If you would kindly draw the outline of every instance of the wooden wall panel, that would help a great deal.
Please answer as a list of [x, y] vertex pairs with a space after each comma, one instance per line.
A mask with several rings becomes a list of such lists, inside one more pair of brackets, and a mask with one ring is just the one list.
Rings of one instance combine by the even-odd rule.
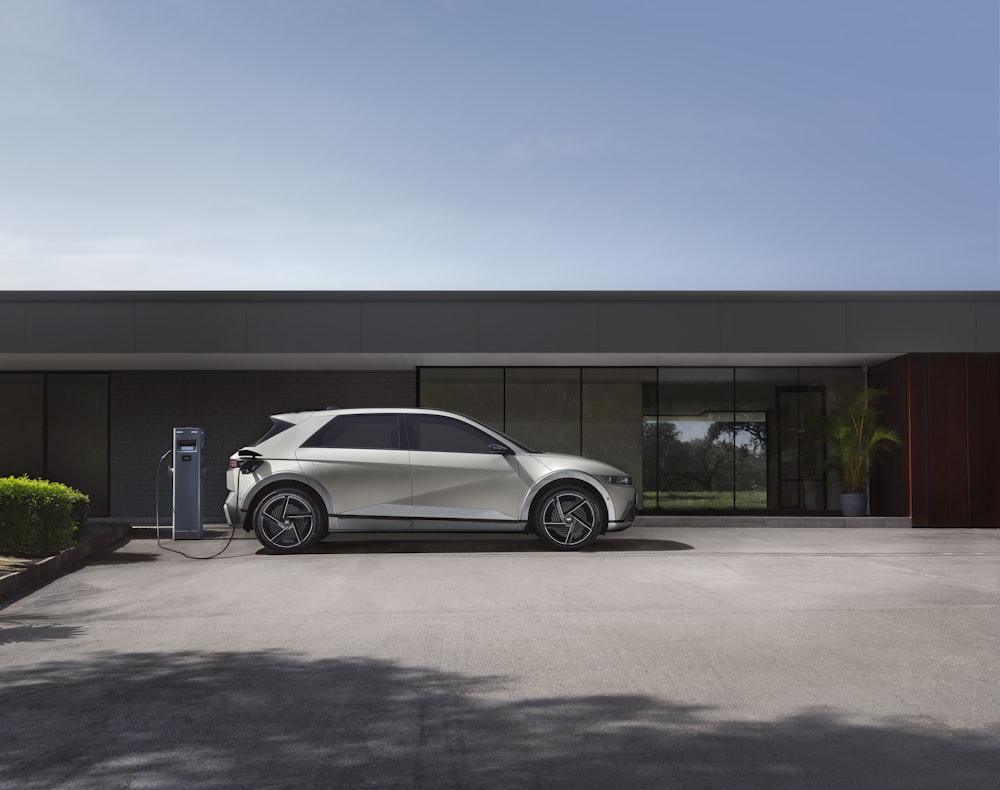
[[947, 473], [947, 430], [942, 421], [948, 410], [946, 370], [940, 357], [928, 357], [926, 367], [927, 413], [926, 423], [927, 447], [928, 499], [928, 520], [931, 525], [940, 526], [946, 520], [947, 510], [944, 493], [945, 489], [944, 479]]
[[969, 522], [968, 475], [968, 399], [965, 371], [965, 355], [949, 355], [929, 355], [927, 366], [928, 398], [927, 410], [929, 489], [929, 516], [931, 526], [967, 526]]
[[929, 500], [930, 496], [929, 488], [928, 436], [927, 355], [921, 354], [914, 354], [907, 357], [908, 368], [907, 373], [908, 379], [907, 392], [909, 423], [906, 444], [909, 464], [910, 484], [910, 516], [912, 526], [930, 526]]
[[906, 454], [909, 462], [910, 515], [913, 526], [952, 527], [1000, 527], [1000, 354], [913, 354], [906, 357], [909, 419]]
[[1000, 527], [1000, 353], [977, 356], [977, 373], [981, 382], [978, 392], [982, 400], [977, 405], [975, 423], [970, 419], [970, 436], [975, 450], [970, 455], [974, 460], [972, 495], [972, 526]]
[[990, 502], [994, 494], [990, 490], [990, 451], [991, 447], [989, 427], [987, 375], [987, 358], [983, 355], [970, 355], [967, 361], [968, 403], [968, 427], [969, 445], [968, 456], [969, 462], [968, 481], [970, 525], [974, 526], [987, 524], [989, 520]]
[[987, 425], [990, 447], [990, 473], [987, 489], [990, 505], [986, 526], [1000, 527], [1000, 354], [988, 354], [986, 369], [988, 401], [986, 406], [988, 418]]

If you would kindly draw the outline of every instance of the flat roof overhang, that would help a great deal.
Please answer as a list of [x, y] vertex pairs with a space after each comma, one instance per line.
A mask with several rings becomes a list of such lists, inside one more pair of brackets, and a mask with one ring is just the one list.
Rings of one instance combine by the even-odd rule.
[[906, 353], [1000, 353], [1000, 292], [237, 292], [0, 292], [0, 370], [127, 370], [410, 369], [419, 366], [870, 366]]
[[0, 371], [172, 371], [357, 370], [411, 370], [417, 367], [457, 366], [466, 367], [839, 367], [858, 367], [876, 365], [901, 354], [689, 354], [515, 353], [435, 353], [309, 354], [285, 352], [264, 354], [218, 353], [212, 354], [112, 354], [90, 353], [0, 354]]

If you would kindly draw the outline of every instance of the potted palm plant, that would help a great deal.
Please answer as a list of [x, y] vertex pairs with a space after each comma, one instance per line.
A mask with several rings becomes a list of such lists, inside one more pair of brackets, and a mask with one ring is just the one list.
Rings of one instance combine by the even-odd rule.
[[845, 516], [863, 516], [867, 513], [868, 483], [871, 466], [901, 442], [898, 433], [880, 423], [884, 413], [875, 407], [874, 402], [886, 394], [882, 389], [864, 388], [859, 390], [838, 390], [834, 396], [834, 404], [822, 421], [822, 433], [829, 451], [827, 467], [839, 480], [841, 488], [841, 510]]

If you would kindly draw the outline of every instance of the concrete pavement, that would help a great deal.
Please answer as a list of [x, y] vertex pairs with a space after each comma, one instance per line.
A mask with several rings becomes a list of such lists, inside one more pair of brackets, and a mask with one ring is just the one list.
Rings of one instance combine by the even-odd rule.
[[[221, 558], [197, 562], [160, 550], [152, 539], [134, 541], [0, 611], [0, 787], [393, 787], [1000, 788], [1000, 532], [987, 530], [635, 528], [580, 554], [552, 554], [531, 537], [336, 536], [307, 556], [268, 556], [242, 531]], [[217, 551], [228, 530], [210, 540], [168, 544], [202, 557]]]

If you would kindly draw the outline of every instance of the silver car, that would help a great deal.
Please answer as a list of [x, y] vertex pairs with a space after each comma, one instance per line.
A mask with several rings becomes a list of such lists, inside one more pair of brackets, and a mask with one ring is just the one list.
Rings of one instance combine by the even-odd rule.
[[634, 522], [637, 496], [627, 473], [608, 464], [575, 456], [535, 452], [498, 431], [462, 415], [430, 409], [335, 409], [274, 415], [272, 428], [260, 441], [233, 454], [227, 476], [228, 495], [224, 509], [228, 524], [253, 531], [265, 548], [278, 553], [302, 553], [330, 532], [419, 531], [535, 532], [550, 548], [575, 551], [590, 546], [601, 533], [625, 530]]

